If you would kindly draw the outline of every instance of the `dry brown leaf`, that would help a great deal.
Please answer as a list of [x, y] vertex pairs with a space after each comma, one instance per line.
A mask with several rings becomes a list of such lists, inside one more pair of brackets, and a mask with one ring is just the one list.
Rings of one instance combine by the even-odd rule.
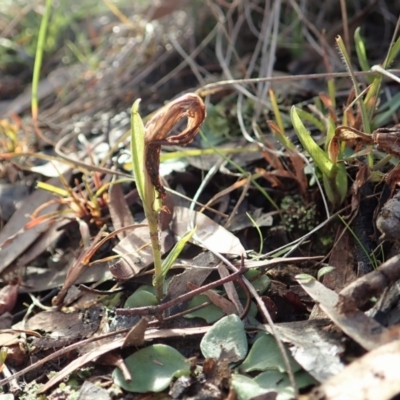
[[[44, 269], [45, 268], [39, 269], [35, 267], [28, 267], [26, 276], [24, 279], [24, 286], [21, 286], [20, 291], [22, 293], [29, 293], [38, 292], [55, 288], [62, 285], [71, 266], [76, 262], [76, 258], [68, 252], [66, 255], [70, 261], [60, 268]], [[84, 269], [81, 274], [77, 279], [75, 283], [82, 283], [97, 282], [102, 280], [113, 279], [106, 262], [102, 263], [98, 263]]]
[[[242, 315], [244, 311], [243, 307], [238, 295], [237, 291], [233, 282], [226, 282], [228, 283], [224, 284], [224, 288], [227, 294], [229, 300], [234, 304], [236, 308], [236, 312], [238, 315]], [[220, 263], [218, 267], [218, 271], [220, 275], [221, 278], [224, 278], [230, 275], [228, 270], [226, 266], [222, 263]], [[233, 313], [235, 312], [231, 312], [229, 314]], [[211, 298], [210, 299], [212, 302]]]
[[298, 185], [300, 191], [304, 199], [306, 197], [308, 188], [308, 179], [305, 173], [304, 166], [305, 162], [304, 160], [300, 155], [300, 154], [295, 151], [290, 150], [286, 150], [289, 156], [292, 163], [292, 164]]
[[389, 172], [385, 178], [385, 180], [386, 184], [391, 188], [392, 195], [395, 190], [396, 187], [400, 185], [400, 167], [398, 166], [396, 166]]
[[[322, 283], [328, 288], [337, 292], [356, 279], [356, 275], [354, 271], [354, 255], [352, 249], [353, 243], [351, 233], [346, 229], [343, 233], [343, 229], [339, 229], [336, 235], [333, 248], [329, 260], [329, 265], [336, 268], [328, 274], [323, 276]], [[310, 318], [315, 318], [326, 317], [320, 308], [317, 303], [313, 308]]]
[[[342, 338], [325, 328], [332, 323], [327, 319], [314, 319], [314, 320], [279, 323], [274, 325], [276, 331], [283, 342], [290, 343], [290, 349], [293, 356], [298, 363], [319, 382], [323, 382], [342, 371], [345, 366], [340, 357], [344, 351], [344, 345]], [[270, 326], [267, 324], [263, 326], [269, 333], [273, 333]]]
[[329, 400], [347, 400], [351, 398], [353, 400], [387, 400], [395, 398], [400, 392], [400, 386], [399, 373], [396, 366], [400, 365], [400, 340], [398, 340], [377, 348], [349, 365], [344, 370], [327, 381], [321, 386], [315, 389], [309, 398], [312, 400], [322, 399]]
[[[150, 243], [150, 235], [148, 227], [147, 226], [137, 228], [115, 246], [113, 250], [116, 253], [122, 258], [121, 265], [117, 264], [115, 265], [123, 268], [123, 276], [121, 273], [117, 273], [113, 267], [110, 267], [110, 271], [116, 278], [121, 280], [130, 279], [149, 266], [153, 261], [153, 254]], [[174, 238], [166, 231], [162, 231], [160, 235], [160, 248], [161, 254], [164, 254], [171, 249], [174, 244]]]
[[126, 334], [125, 340], [122, 347], [137, 346], [141, 346], [144, 344], [145, 340], [145, 334], [149, 321], [146, 317], [142, 317], [136, 325], [132, 327], [130, 331]]
[[7, 312], [11, 312], [13, 309], [16, 303], [18, 295], [19, 287], [21, 282], [18, 280], [11, 282], [0, 290], [0, 315], [2, 315]]
[[201, 213], [189, 209], [184, 207], [176, 206], [174, 212], [171, 228], [175, 235], [182, 237], [189, 231], [191, 226], [197, 226], [197, 230], [191, 241], [191, 242], [198, 245], [197, 238], [201, 241], [200, 246], [204, 247], [213, 252], [245, 256], [245, 250], [238, 238], [220, 225], [215, 222], [210, 218]]
[[[135, 222], [130, 210], [124, 197], [124, 194], [122, 190], [121, 185], [111, 185], [109, 192], [109, 203], [108, 201], [110, 216], [113, 224], [114, 230], [134, 224]], [[122, 241], [128, 235], [128, 231], [124, 230], [117, 234], [118, 238]]]
[[[70, 264], [65, 280], [62, 287], [57, 296], [52, 299], [52, 303], [55, 307], [61, 305], [70, 287], [76, 282], [79, 277], [88, 266], [90, 259], [98, 245], [103, 241], [101, 240], [104, 229], [101, 229], [90, 244], [90, 247], [86, 249], [82, 249], [80, 254], [74, 263]], [[87, 227], [86, 222], [82, 226]], [[88, 232], [88, 237], [90, 236]]]
[[352, 252], [353, 243], [351, 234], [347, 229], [341, 237], [342, 230], [339, 230], [335, 239], [335, 243], [329, 261], [329, 265], [335, 267], [335, 270], [323, 277], [323, 284], [329, 288], [338, 292], [347, 285], [356, 279], [356, 275], [353, 268], [354, 264], [354, 256]]
[[[191, 283], [199, 287], [201, 286], [220, 261], [216, 256], [209, 252], [205, 252], [200, 254], [188, 262], [187, 266], [188, 268], [181, 274], [175, 274], [172, 278], [168, 286], [166, 295], [162, 302], [164, 303], [189, 292], [190, 290], [187, 284]], [[188, 301], [177, 304], [166, 311], [166, 316], [181, 312], [186, 308]]]
[[370, 145], [374, 143], [372, 136], [365, 133], [354, 128], [348, 126], [344, 126], [340, 125], [335, 130], [335, 136], [338, 140], [342, 141], [346, 141], [349, 145], [366, 144]]
[[329, 115], [334, 123], [336, 124], [337, 122], [337, 120], [335, 108], [332, 102], [331, 97], [326, 94], [321, 92], [320, 94], [319, 92], [319, 96], [321, 100], [327, 109], [328, 109]]
[[[30, 196], [26, 198], [19, 210], [13, 215], [6, 225], [0, 232], [0, 273], [26, 250], [40, 235], [48, 229], [50, 222], [48, 221], [43, 222], [27, 230], [23, 229], [27, 224], [31, 222], [29, 215], [33, 214], [36, 209], [54, 198], [53, 194], [45, 190], [37, 189]], [[63, 187], [61, 180], [58, 178], [52, 178], [46, 183], [58, 187]], [[50, 204], [45, 210], [46, 213], [55, 211], [59, 208], [60, 204]]]
[[361, 197], [361, 189], [365, 183], [366, 183], [370, 176], [370, 170], [368, 165], [361, 165], [358, 170], [354, 181], [352, 187], [352, 193], [351, 206], [352, 212], [357, 211], [360, 205]]
[[[55, 222], [49, 226], [47, 230], [41, 234], [38, 238], [21, 256], [18, 260], [18, 267], [24, 267], [37, 258], [41, 254], [46, 251], [64, 234], [64, 230], [62, 228], [66, 224], [65, 220], [61, 220]], [[62, 211], [63, 207], [60, 208]]]
[[[34, 331], [35, 330], [44, 331], [50, 333], [50, 338], [57, 339], [81, 339], [93, 335], [99, 328], [103, 312], [103, 308], [100, 306], [94, 306], [82, 311], [78, 311], [69, 313], [65, 313], [60, 311], [47, 311], [36, 314], [26, 322], [24, 328]], [[44, 337], [43, 340], [49, 339], [48, 337]]]
[[303, 288], [319, 305], [329, 318], [345, 333], [364, 348], [368, 350], [374, 349], [383, 344], [387, 343], [388, 339], [387, 334], [387, 329], [376, 321], [357, 309], [347, 298], [341, 297], [335, 292], [327, 288], [315, 279], [311, 278], [310, 280], [297, 279]]
[[[238, 315], [236, 308], [233, 303], [217, 293], [211, 290], [209, 290], [201, 294], [206, 296], [212, 304], [221, 309], [225, 314], [229, 315], [234, 314]], [[193, 290], [198, 289], [199, 286], [195, 285], [191, 283], [187, 283], [190, 290]]]

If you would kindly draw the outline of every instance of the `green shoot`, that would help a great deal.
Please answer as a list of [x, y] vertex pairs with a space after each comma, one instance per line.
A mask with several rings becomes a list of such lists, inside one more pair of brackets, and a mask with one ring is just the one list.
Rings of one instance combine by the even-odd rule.
[[376, 258], [374, 252], [370, 255], [363, 244], [354, 232], [346, 221], [339, 215], [339, 218], [341, 221], [350, 232], [361, 248], [368, 259], [371, 265], [373, 265], [375, 269], [378, 268], [379, 264]]
[[[299, 116], [298, 110], [294, 105], [291, 109], [291, 117], [294, 128], [299, 139], [303, 146], [310, 155], [316, 165], [320, 170], [322, 172], [325, 191], [328, 198], [331, 203], [337, 205], [342, 203], [347, 194], [347, 176], [345, 168], [343, 164], [336, 163], [336, 159], [331, 159], [328, 152], [323, 150], [314, 140], [309, 132], [305, 127]], [[328, 126], [328, 136], [333, 136], [334, 127], [332, 119]]]
[[[161, 201], [166, 197], [166, 192], [160, 181], [159, 172], [160, 155], [161, 145], [186, 145], [193, 140], [205, 118], [206, 113], [204, 104], [200, 97], [194, 94], [186, 94], [173, 101], [153, 115], [145, 126], [138, 112], [139, 100], [132, 105], [131, 140], [131, 149], [133, 166], [132, 170], [136, 182], [139, 195], [142, 201], [144, 210], [148, 223], [154, 263], [154, 282], [157, 298], [161, 300], [163, 293], [163, 285], [165, 276], [170, 266], [169, 261], [163, 266], [161, 259], [161, 253], [159, 239], [159, 214], [164, 208]], [[171, 130], [178, 122], [187, 117], [187, 126], [180, 134], [168, 136]], [[176, 250], [170, 258], [176, 257]], [[177, 249], [182, 248], [178, 245]]]
[[187, 233], [178, 241], [165, 259], [162, 263], [162, 271], [160, 275], [154, 277], [153, 282], [153, 286], [157, 287], [159, 285], [164, 282], [166, 275], [182, 251], [184, 247], [190, 240], [193, 236], [197, 229], [195, 226], [192, 230]]
[[[154, 261], [155, 278], [162, 275], [162, 271], [161, 254], [159, 240], [158, 217], [158, 211], [155, 207], [156, 196], [154, 187], [144, 167], [145, 163], [145, 130], [143, 122], [138, 111], [140, 100], [136, 100], [132, 107], [131, 114], [132, 121], [131, 126], [131, 149], [133, 168], [133, 173], [139, 195], [142, 200], [145, 213], [148, 222]], [[163, 294], [162, 282], [156, 286], [156, 292], [157, 298], [161, 299]]]
[[32, 96], [31, 109], [33, 121], [37, 121], [38, 115], [38, 90], [40, 78], [40, 74], [42, 63], [43, 57], [44, 47], [50, 14], [53, 2], [53, 0], [46, 0], [45, 12], [41, 21], [37, 46], [36, 51], [34, 67], [33, 73], [32, 88]]

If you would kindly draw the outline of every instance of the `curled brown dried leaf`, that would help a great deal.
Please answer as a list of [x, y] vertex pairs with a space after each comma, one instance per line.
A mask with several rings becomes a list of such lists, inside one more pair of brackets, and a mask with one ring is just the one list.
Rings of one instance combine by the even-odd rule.
[[372, 134], [368, 134], [353, 128], [346, 126], [340, 126], [336, 128], [333, 140], [345, 141], [349, 144], [359, 144], [370, 145], [374, 144], [377, 145], [378, 150], [385, 152], [393, 156], [398, 157], [400, 156], [400, 123], [390, 128], [380, 128], [373, 131]]
[[[178, 145], [185, 146], [193, 141], [194, 137], [198, 132], [206, 116], [206, 111], [205, 106], [201, 98], [197, 95], [192, 93], [188, 93], [176, 99], [157, 112], [147, 123], [145, 127], [145, 167], [152, 183], [161, 198], [164, 198], [166, 194], [165, 190], [160, 181], [159, 172], [160, 157], [161, 145]], [[182, 132], [176, 135], [168, 136], [173, 127], [184, 118], [187, 118], [187, 126]]]

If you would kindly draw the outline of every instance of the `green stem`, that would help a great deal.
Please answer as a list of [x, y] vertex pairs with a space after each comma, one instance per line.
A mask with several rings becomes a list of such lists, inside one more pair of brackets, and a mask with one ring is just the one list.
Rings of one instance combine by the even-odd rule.
[[156, 282], [155, 287], [157, 299], [161, 300], [163, 296], [163, 287], [164, 279], [160, 278], [162, 275], [162, 267], [160, 243], [159, 236], [160, 236], [159, 221], [160, 201], [156, 199], [154, 187], [146, 170], [144, 173], [145, 197], [143, 200], [145, 214], [148, 222], [151, 243], [154, 262], [154, 275], [153, 282]]
[[53, 0], [46, 0], [46, 5], [44, 14], [41, 23], [39, 33], [38, 40], [35, 57], [32, 85], [32, 98], [31, 105], [32, 117], [35, 122], [38, 116], [38, 89], [40, 78], [40, 72], [42, 64], [44, 50], [44, 46], [46, 37], [47, 29], [51, 11]]
[[154, 278], [156, 294], [157, 298], [161, 300], [163, 296], [163, 279], [156, 279], [162, 275], [162, 271], [161, 254], [159, 236], [160, 233], [158, 227], [158, 216], [156, 212], [151, 212], [147, 216], [148, 223], [152, 249], [154, 261]]

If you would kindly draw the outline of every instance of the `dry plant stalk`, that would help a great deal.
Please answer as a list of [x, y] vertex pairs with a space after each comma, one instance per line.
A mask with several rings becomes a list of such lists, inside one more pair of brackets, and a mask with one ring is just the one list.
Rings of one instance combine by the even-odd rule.
[[[205, 106], [201, 98], [197, 95], [192, 93], [188, 93], [171, 102], [156, 113], [148, 122], [145, 127], [145, 168], [150, 180], [162, 200], [166, 195], [165, 190], [161, 183], [159, 173], [160, 157], [161, 145], [178, 145], [185, 146], [193, 141], [206, 117], [206, 111]], [[184, 118], [187, 118], [187, 126], [180, 134], [168, 136], [173, 127]]]

